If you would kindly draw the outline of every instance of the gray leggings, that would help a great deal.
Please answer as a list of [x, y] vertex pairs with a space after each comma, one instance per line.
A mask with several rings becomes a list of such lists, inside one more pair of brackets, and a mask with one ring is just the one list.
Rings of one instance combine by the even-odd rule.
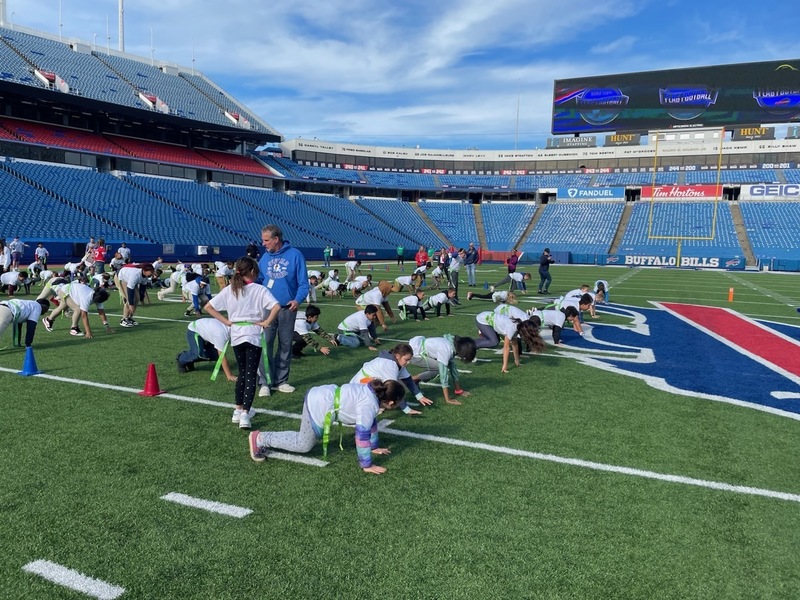
[[318, 440], [321, 436], [321, 432], [317, 433], [310, 417], [308, 406], [306, 401], [304, 404], [300, 429], [298, 432], [293, 431], [271, 432], [261, 432], [257, 438], [257, 444], [259, 448], [268, 448], [279, 449], [297, 453], [305, 453], [310, 452]]
[[439, 375], [439, 362], [430, 358], [419, 356], [414, 356], [409, 363], [412, 365], [422, 368], [426, 370], [419, 374], [419, 380], [424, 382], [432, 379]]

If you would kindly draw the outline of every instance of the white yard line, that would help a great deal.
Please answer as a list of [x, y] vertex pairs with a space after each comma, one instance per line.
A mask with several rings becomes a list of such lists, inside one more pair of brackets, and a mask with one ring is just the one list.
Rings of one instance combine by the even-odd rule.
[[24, 571], [37, 575], [53, 583], [101, 600], [113, 600], [125, 593], [125, 589], [100, 580], [89, 577], [77, 571], [47, 560], [36, 560], [21, 567]]
[[198, 498], [175, 492], [171, 492], [161, 497], [161, 499], [185, 506], [237, 518], [243, 518], [253, 513], [253, 510], [219, 502]]
[[[493, 445], [399, 430], [382, 427], [382, 431], [388, 434], [455, 446], [464, 447], [537, 460], [558, 463], [588, 469], [615, 473], [638, 477], [706, 488], [721, 491], [772, 498], [800, 503], [800, 494], [795, 494], [720, 482], [704, 480], [677, 475], [661, 473], [633, 468], [522, 450]], [[104, 384], [43, 374], [39, 374], [32, 377], [62, 382], [127, 392], [138, 394], [138, 389]], [[164, 398], [232, 409], [232, 404], [165, 393], [154, 398]], [[300, 419], [302, 415], [262, 409], [256, 409], [257, 412], [277, 416]], [[16, 370], [0, 367], [0, 372], [17, 374]]]

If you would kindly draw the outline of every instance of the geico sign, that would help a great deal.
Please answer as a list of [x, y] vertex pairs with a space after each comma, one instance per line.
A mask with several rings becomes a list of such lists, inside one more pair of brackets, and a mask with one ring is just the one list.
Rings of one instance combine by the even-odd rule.
[[767, 184], [765, 185], [754, 185], [750, 186], [750, 195], [754, 197], [782, 196], [783, 197], [800, 196], [800, 184]]

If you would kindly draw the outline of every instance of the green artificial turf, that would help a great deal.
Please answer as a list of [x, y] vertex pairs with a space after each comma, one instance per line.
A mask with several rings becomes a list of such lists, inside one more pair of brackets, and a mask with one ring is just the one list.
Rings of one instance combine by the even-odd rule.
[[[799, 421], [747, 408], [654, 390], [642, 381], [581, 364], [550, 349], [502, 375], [496, 350], [478, 351], [484, 362], [460, 364], [463, 387], [471, 392], [461, 406], [445, 405], [437, 387], [422, 388], [436, 403], [416, 418], [389, 411], [380, 418], [393, 420], [380, 438], [393, 454], [374, 458], [389, 471], [380, 477], [359, 470], [351, 430], [345, 429], [343, 452], [333, 442], [325, 468], [272, 459], [258, 465], [249, 459], [245, 433], [229, 422], [234, 386], [223, 378], [210, 382], [212, 364], [198, 363], [195, 373], [178, 374], [174, 360], [185, 344], [186, 319], [182, 304], [156, 301], [138, 310], [139, 328], [122, 329], [106, 334], [93, 314], [96, 339], [71, 338], [67, 319], [58, 320], [54, 334], [38, 328], [34, 348], [38, 369], [63, 381], [0, 371], [0, 598], [83, 598], [21, 569], [32, 560], [46, 559], [127, 589], [124, 598], [776, 598], [795, 597], [800, 584], [795, 561], [800, 552], [800, 503], [604, 471], [548, 460], [557, 457], [800, 495]], [[800, 325], [798, 275], [555, 266], [551, 291], [562, 292], [602, 278], [611, 282], [611, 302], [648, 307], [650, 301], [686, 302], [727, 307], [752, 317]], [[256, 398], [255, 407], [300, 416], [304, 391], [315, 385], [347, 382], [373, 352], [338, 348], [328, 357], [312, 353], [291, 364], [295, 393]], [[490, 302], [465, 302], [465, 285], [453, 317], [391, 324], [383, 348], [416, 335], [475, 335], [474, 314], [491, 308]], [[252, 509], [252, 514], [240, 520], [160, 500], [171, 491]], [[322, 326], [331, 331], [354, 307], [350, 301], [320, 299]], [[261, 411], [252, 424], [259, 429], [298, 429], [299, 419]], [[174, 397], [140, 397], [149, 363], [155, 364], [160, 388]], [[0, 367], [13, 371], [23, 366], [24, 350], [8, 347], [0, 352]], [[504, 275], [500, 265], [485, 265], [477, 280], [495, 282]], [[535, 293], [521, 297], [522, 309], [545, 302]], [[372, 274], [392, 279], [399, 273], [380, 264]], [[626, 319], [601, 314], [600, 322], [626, 323]], [[114, 295], [106, 310], [119, 315]], [[319, 444], [308, 456], [322, 458]], [[11, 346], [6, 332], [0, 346]]]

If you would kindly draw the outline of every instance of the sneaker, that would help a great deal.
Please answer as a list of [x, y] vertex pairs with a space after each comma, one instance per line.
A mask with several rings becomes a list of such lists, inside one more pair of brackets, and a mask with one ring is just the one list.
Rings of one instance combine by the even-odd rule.
[[53, 332], [54, 330], [53, 326], [53, 322], [48, 318], [44, 317], [42, 321], [43, 325], [48, 332]]
[[[232, 423], [238, 424], [240, 423], [240, 419], [244, 411], [240, 409], [234, 409], [233, 414], [231, 420]], [[251, 408], [247, 416], [251, 419], [255, 417], [256, 413], [255, 409]]]
[[489, 286], [489, 291], [492, 293], [494, 293], [495, 289], [495, 287], [493, 286]]
[[258, 436], [260, 432], [256, 430], [250, 433], [248, 437], [249, 449], [250, 455], [252, 459], [257, 462], [264, 462], [266, 457], [262, 454], [260, 449], [257, 443]]
[[250, 414], [242, 410], [239, 417], [239, 429], [251, 429], [251, 418]]
[[120, 322], [120, 326], [125, 327], [132, 327], [135, 325], [128, 319], [122, 319]]
[[74, 327], [70, 329], [70, 335], [79, 337], [83, 337], [84, 333], [80, 331], [77, 327]]
[[258, 394], [259, 397], [269, 397], [271, 392], [269, 386], [265, 385], [264, 385], [260, 387]]
[[129, 318], [128, 320], [132, 327], [133, 326], [137, 326], [140, 324], [132, 318]]
[[188, 370], [189, 370], [185, 364], [181, 363], [179, 355], [178, 357], [176, 357], [177, 370], [180, 374], [184, 374], [188, 372]]
[[271, 389], [284, 393], [290, 393], [294, 392], [296, 388], [288, 383], [285, 382]]
[[467, 300], [469, 301], [472, 300], [473, 296], [474, 296], [474, 292], [468, 292], [467, 296]]

